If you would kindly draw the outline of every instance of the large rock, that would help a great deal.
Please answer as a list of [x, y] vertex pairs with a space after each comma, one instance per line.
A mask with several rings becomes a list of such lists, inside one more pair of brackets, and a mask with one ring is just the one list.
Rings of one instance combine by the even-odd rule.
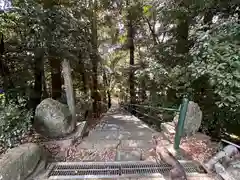
[[35, 112], [35, 116], [34, 125], [37, 132], [47, 137], [52, 138], [58, 138], [63, 137], [69, 134], [73, 131], [75, 127], [75, 123], [73, 121], [71, 113], [66, 105], [63, 104], [57, 101], [50, 98], [47, 98], [42, 101], [37, 107]]
[[234, 160], [236, 161], [232, 161], [229, 165], [229, 166], [226, 170], [227, 172], [233, 176], [236, 180], [239, 179], [240, 179], [240, 160]]
[[[188, 108], [185, 121], [184, 128], [184, 136], [189, 136], [195, 134], [199, 129], [201, 124], [202, 118], [202, 112], [198, 104], [193, 102], [194, 101], [190, 101], [188, 105]], [[175, 125], [176, 124], [177, 124], [179, 116], [180, 115], [176, 115], [174, 118]]]
[[46, 163], [44, 156], [43, 151], [38, 145], [32, 143], [28, 143], [28, 144], [21, 145], [8, 151], [4, 154], [0, 156], [0, 179], [3, 180], [24, 180], [33, 174], [36, 170], [39, 171], [44, 170]]

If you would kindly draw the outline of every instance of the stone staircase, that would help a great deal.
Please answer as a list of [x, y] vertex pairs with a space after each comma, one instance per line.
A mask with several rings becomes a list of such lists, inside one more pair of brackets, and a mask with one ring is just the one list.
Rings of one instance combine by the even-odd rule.
[[[71, 167], [81, 167], [81, 161], [83, 164], [87, 162], [93, 165], [100, 163], [114, 164], [119, 163], [128, 163], [133, 162], [139, 164], [146, 162], [156, 163], [156, 158], [153, 152], [155, 145], [165, 146], [171, 153], [171, 154], [184, 163], [189, 162], [192, 164], [197, 164], [187, 156], [181, 150], [176, 152], [167, 138], [166, 134], [169, 133], [167, 128], [162, 132], [157, 132], [150, 128], [136, 117], [127, 112], [118, 109], [109, 111], [103, 119], [103, 123], [99, 124], [95, 129], [90, 132], [88, 136], [84, 138], [76, 148], [76, 152], [79, 153], [79, 158], [74, 159], [74, 162], [57, 163], [50, 164], [47, 172], [37, 177], [35, 180], [62, 179], [68, 180], [73, 179], [83, 179], [76, 176], [66, 176], [59, 178], [47, 176], [56, 165], [63, 164], [62, 168], [66, 173], [73, 172], [65, 170]], [[209, 174], [196, 172], [188, 175], [188, 180], [206, 180], [215, 179], [215, 177]], [[120, 176], [113, 178], [99, 178], [102, 179], [132, 179], [130, 180], [139, 179], [145, 180], [156, 179], [169, 179], [169, 176], [161, 177], [160, 176], [154, 177], [142, 177], [138, 175], [138, 177], [128, 177]], [[82, 168], [76, 170], [76, 174], [80, 172]], [[100, 179], [96, 177], [91, 179]], [[163, 170], [164, 168], [166, 165], [163, 166]]]

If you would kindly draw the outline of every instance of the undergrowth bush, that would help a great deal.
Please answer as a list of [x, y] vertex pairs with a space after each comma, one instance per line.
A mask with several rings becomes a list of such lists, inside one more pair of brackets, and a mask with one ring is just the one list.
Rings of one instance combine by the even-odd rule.
[[10, 102], [4, 105], [2, 104], [0, 108], [0, 146], [7, 148], [13, 147], [20, 143], [20, 140], [29, 132], [31, 128], [31, 124], [32, 112], [27, 109], [26, 108], [26, 101], [23, 99], [18, 101], [20, 103], [16, 103]]

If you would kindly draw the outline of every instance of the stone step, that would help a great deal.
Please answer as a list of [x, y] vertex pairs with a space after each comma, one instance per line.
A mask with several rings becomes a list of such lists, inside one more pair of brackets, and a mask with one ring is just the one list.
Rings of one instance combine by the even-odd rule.
[[130, 150], [118, 149], [116, 152], [115, 160], [118, 161], [139, 161], [143, 159], [142, 155], [142, 151], [138, 150]]
[[133, 130], [137, 131], [140, 130], [144, 130], [152, 132], [154, 132], [154, 130], [152, 129], [146, 124], [139, 120], [140, 121], [129, 121], [121, 120], [111, 119], [113, 120], [103, 122], [95, 127], [96, 130], [101, 130], [105, 131], [110, 130], [120, 130], [125, 131], [123, 130], [129, 131], [133, 131]]
[[105, 131], [94, 131], [90, 132], [87, 138], [89, 140], [103, 139], [114, 140], [121, 140], [119, 139], [126, 140], [132, 139], [135, 140], [151, 140], [153, 136], [161, 136], [161, 133], [151, 131], [147, 130], [129, 131], [110, 130], [109, 130]]
[[[155, 147], [156, 145], [154, 140], [116, 140], [100, 139], [90, 140], [87, 138], [86, 137], [78, 146], [78, 148], [83, 149], [97, 149], [112, 148], [112, 149], [116, 148], [123, 149], [147, 149]], [[160, 140], [161, 147], [162, 146], [166, 146], [170, 144], [168, 140]]]
[[78, 148], [85, 149], [97, 149], [112, 148], [129, 149], [134, 149], [138, 148], [143, 149], [151, 148], [155, 146], [154, 142], [151, 140], [107, 140], [101, 139], [97, 140], [90, 140], [86, 138], [78, 145]]
[[119, 146], [120, 149], [147, 149], [152, 148], [156, 146], [154, 142], [155, 141], [150, 140], [146, 141], [147, 140], [121, 140]]
[[[108, 148], [104, 148], [100, 149], [78, 149], [74, 157], [75, 157], [74, 161], [79, 161], [79, 162], [83, 161], [87, 162], [91, 161], [93, 162], [97, 161], [101, 162], [114, 161], [144, 161], [149, 160], [149, 157], [153, 155], [151, 153], [152, 149], [151, 148], [141, 149], [124, 149], [116, 148], [118, 149]], [[152, 160], [154, 161], [154, 159], [152, 156]]]
[[155, 151], [154, 150], [153, 148], [148, 148], [140, 149], [142, 148], [136, 149], [127, 149], [115, 148], [117, 149], [109, 148], [103, 148], [101, 149], [80, 149], [78, 150], [76, 155], [75, 158], [76, 161], [108, 161], [151, 161], [155, 162], [156, 161], [155, 154], [151, 152]]
[[78, 148], [83, 149], [99, 149], [110, 148], [114, 148], [116, 149], [120, 143], [120, 140], [116, 140], [100, 139], [91, 139], [85, 138], [78, 146]]

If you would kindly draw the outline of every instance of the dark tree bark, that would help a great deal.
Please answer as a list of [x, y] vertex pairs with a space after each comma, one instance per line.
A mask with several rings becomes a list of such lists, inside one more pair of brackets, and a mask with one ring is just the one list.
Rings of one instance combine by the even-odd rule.
[[[49, 43], [47, 44], [49, 57], [49, 61], [51, 69], [51, 87], [52, 85], [51, 94], [52, 98], [56, 100], [57, 99], [61, 99], [62, 90], [62, 86], [61, 67], [61, 61], [58, 57], [56, 46], [55, 48], [52, 43], [55, 41], [53, 36], [51, 33], [57, 29], [56, 24], [48, 21], [46, 21], [46, 25], [48, 28], [47, 27], [45, 31]], [[43, 4], [43, 8], [48, 10], [52, 10], [53, 6], [58, 4], [57, 1], [53, 0], [43, 0], [42, 2]], [[53, 21], [55, 20], [53, 19], [52, 19]]]
[[[42, 81], [43, 89], [42, 98], [44, 99], [49, 97], [48, 90], [47, 89], [46, 80], [44, 72], [44, 70], [43, 68], [43, 72]], [[44, 66], [42, 67], [44, 68]]]
[[203, 20], [204, 24], [208, 25], [212, 24], [212, 20], [214, 15], [214, 11], [211, 9], [210, 9], [206, 11], [204, 15], [204, 19]]
[[92, 89], [93, 107], [93, 114], [97, 117], [98, 117], [100, 109], [99, 108], [100, 106], [99, 101], [101, 101], [101, 96], [99, 92], [98, 91], [98, 64], [99, 60], [98, 51], [98, 46], [97, 27], [97, 16], [96, 12], [97, 8], [97, 1], [92, 2], [91, 0], [90, 1], [90, 7], [92, 7], [92, 13], [91, 26], [92, 34], [91, 39], [92, 51], [90, 56], [92, 64]]
[[206, 11], [204, 14], [203, 22], [205, 26], [203, 29], [205, 31], [209, 30], [211, 25], [212, 25], [212, 20], [215, 14], [216, 14], [216, 10], [215, 10], [212, 8], [211, 8], [207, 10]]
[[111, 101], [111, 95], [110, 90], [107, 90], [108, 102], [108, 108], [111, 108], [111, 104], [112, 106]]
[[[0, 52], [0, 75], [2, 76], [3, 80], [3, 86], [6, 96], [6, 98], [7, 102], [9, 98], [13, 98], [14, 97], [9, 97], [10, 94], [8, 94], [8, 90], [14, 88], [14, 86], [13, 82], [11, 78], [11, 73], [9, 67], [4, 63], [3, 56], [5, 51], [4, 42], [4, 38], [2, 33], [1, 35]], [[17, 103], [17, 98], [16, 101]]]
[[110, 81], [107, 77], [106, 71], [104, 69], [103, 74], [103, 78], [106, 94], [106, 98], [105, 96], [106, 100], [107, 104], [108, 104], [108, 108], [112, 107], [111, 106], [111, 98], [110, 85]]
[[90, 80], [88, 77], [89, 77], [88, 73], [87, 73], [85, 65], [82, 59], [81, 55], [79, 55], [79, 57], [78, 70], [81, 75], [83, 87], [83, 91], [85, 95], [87, 95], [89, 88], [89, 84], [88, 84]]
[[154, 9], [154, 12], [153, 17], [154, 23], [152, 26], [151, 23], [147, 17], [144, 17], [144, 18], [147, 23], [152, 36], [154, 45], [156, 45], [160, 44], [158, 37], [155, 31], [156, 17], [156, 13]]
[[50, 58], [51, 73], [51, 77], [52, 83], [51, 81], [52, 87], [52, 97], [53, 99], [57, 99], [61, 98], [62, 87], [60, 86], [62, 86], [61, 69], [61, 63], [60, 59], [55, 58], [51, 57]]
[[103, 95], [103, 102], [106, 103], [107, 103], [107, 91], [109, 87], [109, 86], [106, 73], [104, 68], [103, 71], [103, 89], [102, 87]]
[[[128, 18], [127, 16], [128, 22], [128, 46], [130, 54], [130, 59], [129, 66], [130, 64], [129, 81], [130, 99], [130, 103], [133, 104], [135, 104], [136, 100], [135, 93], [135, 89], [134, 72], [133, 68], [134, 64], [134, 49], [135, 51], [134, 42], [134, 30], [132, 16], [130, 8], [128, 12]], [[127, 0], [127, 7], [129, 7], [129, 1]]]
[[146, 93], [146, 86], [145, 79], [142, 79], [140, 83], [140, 93], [141, 101], [144, 102], [145, 101], [147, 96]]
[[[141, 102], [144, 102], [146, 99], [147, 98], [146, 89], [147, 88], [146, 83], [147, 75], [144, 75], [144, 77], [140, 79], [140, 96]], [[140, 65], [142, 70], [144, 71], [145, 67], [145, 64], [143, 58], [144, 60], [143, 55], [139, 47], [139, 49], [138, 49], [140, 60]]]
[[177, 42], [176, 47], [176, 52], [179, 54], [187, 54], [189, 51], [188, 35], [189, 31], [189, 22], [187, 14], [183, 13], [179, 18], [179, 22], [177, 26], [176, 35]]
[[43, 62], [44, 52], [42, 48], [36, 48], [34, 60], [34, 86], [33, 91], [31, 95], [29, 104], [29, 108], [33, 109], [35, 112], [35, 110], [37, 106], [41, 101], [42, 94], [42, 90], [43, 86], [42, 86], [44, 70], [44, 66]]

